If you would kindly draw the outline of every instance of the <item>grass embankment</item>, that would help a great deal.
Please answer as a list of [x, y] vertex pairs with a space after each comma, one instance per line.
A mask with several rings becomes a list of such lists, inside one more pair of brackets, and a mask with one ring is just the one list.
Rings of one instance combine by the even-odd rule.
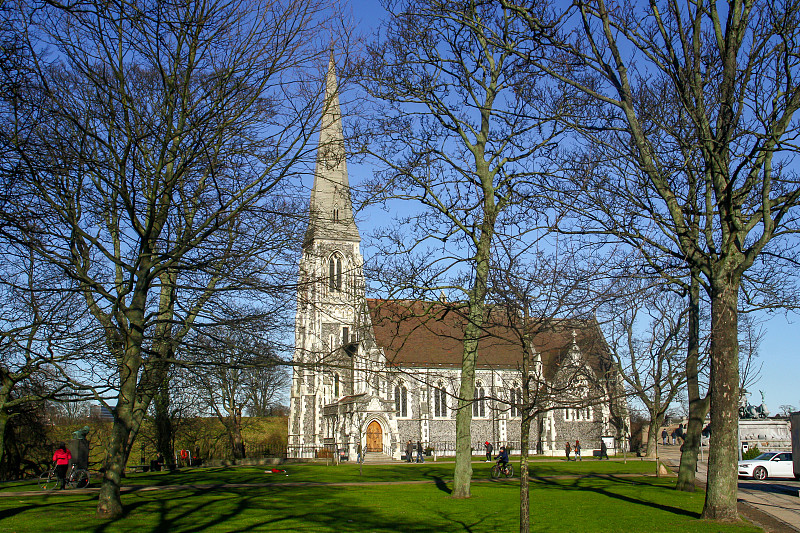
[[[475, 483], [472, 487], [473, 497], [467, 500], [450, 499], [452, 464], [365, 465], [363, 477], [358, 476], [358, 465], [287, 465], [289, 477], [267, 473], [252, 467], [201, 469], [180, 474], [158, 473], [130, 476], [126, 483], [149, 485], [248, 483], [275, 482], [268, 487], [220, 488], [142, 491], [123, 494], [126, 515], [115, 522], [93, 519], [97, 494], [54, 493], [0, 498], [0, 525], [4, 531], [29, 532], [51, 530], [68, 532], [245, 531], [415, 531], [515, 531], [518, 527], [519, 480]], [[703, 505], [703, 494], [673, 491], [674, 478], [636, 477], [617, 477], [613, 474], [635, 474], [653, 470], [652, 462], [583, 462], [577, 463], [555, 462], [537, 464], [533, 475], [541, 477], [531, 482], [531, 518], [533, 531], [683, 531], [715, 531], [748, 532], [759, 530], [745, 525], [732, 526], [697, 521]], [[334, 482], [383, 481], [430, 481], [420, 484], [333, 486], [291, 486], [284, 483], [299, 481]], [[490, 464], [475, 465], [475, 480], [486, 480]], [[586, 474], [612, 474], [610, 477], [593, 477]]]

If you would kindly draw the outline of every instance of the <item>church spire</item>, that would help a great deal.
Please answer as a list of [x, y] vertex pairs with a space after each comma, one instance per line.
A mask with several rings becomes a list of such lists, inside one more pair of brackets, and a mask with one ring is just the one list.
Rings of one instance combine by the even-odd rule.
[[332, 48], [326, 78], [326, 83], [313, 189], [311, 193], [310, 219], [305, 238], [306, 245], [318, 238], [356, 242], [361, 241], [354, 219], [348, 177], [337, 80], [333, 52]]

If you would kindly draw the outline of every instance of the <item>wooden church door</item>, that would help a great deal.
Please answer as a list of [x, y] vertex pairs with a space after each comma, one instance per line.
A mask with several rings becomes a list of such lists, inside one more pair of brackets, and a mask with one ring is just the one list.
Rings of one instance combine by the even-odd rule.
[[383, 452], [382, 439], [382, 430], [380, 424], [376, 421], [372, 421], [367, 427], [366, 450], [369, 452]]

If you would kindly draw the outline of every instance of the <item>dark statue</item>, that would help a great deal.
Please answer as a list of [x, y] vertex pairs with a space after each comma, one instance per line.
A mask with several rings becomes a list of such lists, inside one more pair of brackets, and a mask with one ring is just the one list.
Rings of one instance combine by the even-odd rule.
[[90, 430], [89, 426], [85, 426], [81, 429], [77, 430], [72, 433], [72, 439], [79, 440], [86, 440], [86, 436], [89, 434]]
[[769, 415], [769, 411], [765, 403], [764, 392], [760, 391], [762, 401], [760, 406], [750, 405], [747, 398], [749, 395], [746, 390], [743, 390], [741, 399], [739, 403], [739, 419], [752, 419], [767, 418]]

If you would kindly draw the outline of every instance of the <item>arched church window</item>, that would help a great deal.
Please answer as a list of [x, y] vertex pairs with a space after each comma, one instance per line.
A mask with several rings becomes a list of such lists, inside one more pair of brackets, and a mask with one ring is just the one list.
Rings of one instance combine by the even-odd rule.
[[521, 388], [519, 388], [516, 382], [514, 382], [510, 391], [510, 417], [517, 417], [521, 416], [522, 393]]
[[446, 393], [444, 385], [442, 382], [439, 382], [433, 391], [434, 401], [434, 417], [446, 417], [448, 416], [446, 400]]
[[481, 382], [476, 382], [476, 386], [474, 390], [473, 417], [485, 417], [485, 392]]
[[332, 291], [341, 291], [342, 287], [342, 260], [341, 256], [336, 255], [329, 258], [329, 289]]
[[395, 388], [395, 399], [396, 415], [399, 417], [408, 417], [407, 400], [408, 392], [406, 387], [402, 384], [398, 384]]

